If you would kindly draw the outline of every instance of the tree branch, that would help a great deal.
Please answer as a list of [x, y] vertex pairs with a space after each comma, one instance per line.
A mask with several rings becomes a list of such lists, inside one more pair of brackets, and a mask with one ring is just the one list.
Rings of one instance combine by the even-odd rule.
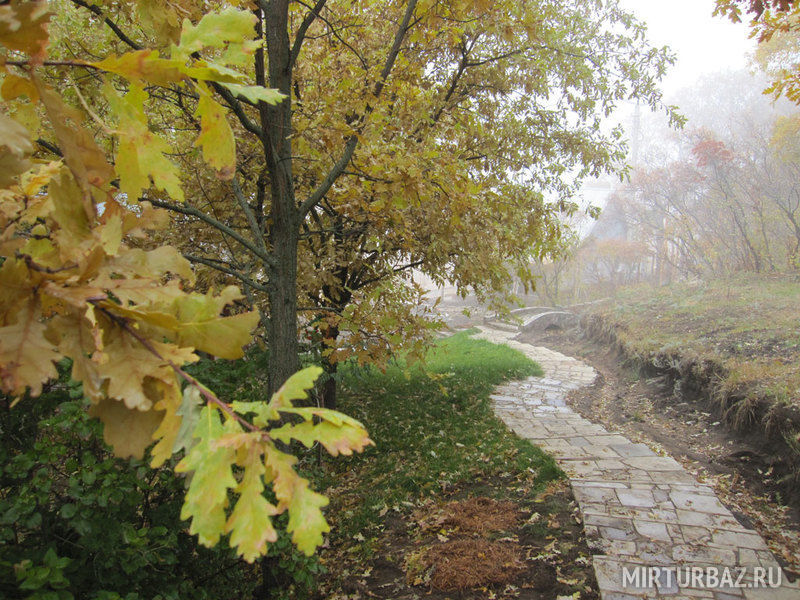
[[317, 0], [315, 5], [306, 16], [297, 31], [290, 55], [290, 62], [289, 60], [290, 69], [293, 68], [299, 56], [305, 37], [307, 30], [319, 15], [327, 0]]
[[84, 0], [71, 0], [72, 3], [88, 10], [104, 20], [104, 21], [120, 40], [135, 50], [141, 50], [143, 46], [134, 41], [123, 32], [119, 26], [118, 26], [105, 15], [100, 7], [94, 4], [90, 4]]
[[[301, 218], [313, 207], [319, 203], [345, 169], [351, 160], [358, 143], [358, 135], [363, 129], [367, 118], [373, 109], [368, 105], [365, 109], [364, 115], [360, 118], [360, 124], [353, 135], [346, 142], [343, 154], [326, 176], [322, 182], [302, 204], [299, 209], [299, 214]], [[417, 0], [409, 0], [404, 17], [395, 35], [394, 41], [379, 79], [376, 83], [373, 92], [375, 99], [379, 98], [399, 54], [404, 38], [410, 27], [410, 22], [412, 18], [417, 4]]]
[[39, 145], [56, 156], [63, 157], [62, 151], [54, 144], [42, 138], [38, 138], [35, 142]]
[[251, 231], [251, 233], [259, 248], [263, 253], [268, 254], [268, 251], [264, 241], [264, 236], [255, 215], [246, 199], [238, 182], [238, 177], [234, 176], [232, 183], [234, 194], [241, 208], [244, 213]]
[[231, 267], [227, 267], [213, 260], [187, 253], [182, 255], [188, 260], [193, 263], [201, 264], [208, 267], [231, 276], [239, 280], [247, 286], [257, 291], [267, 293], [269, 288], [254, 281]]
[[261, 139], [264, 134], [264, 130], [251, 120], [244, 111], [240, 101], [234, 95], [231, 91], [218, 83], [214, 82], [210, 82], [213, 88], [224, 100], [234, 113], [244, 128], [252, 133]]
[[259, 258], [260, 258], [271, 267], [275, 268], [275, 260], [270, 254], [264, 252], [231, 228], [201, 211], [191, 206], [174, 204], [160, 200], [147, 198], [147, 200], [156, 206], [175, 212], [195, 217], [208, 224], [229, 236], [238, 242]]

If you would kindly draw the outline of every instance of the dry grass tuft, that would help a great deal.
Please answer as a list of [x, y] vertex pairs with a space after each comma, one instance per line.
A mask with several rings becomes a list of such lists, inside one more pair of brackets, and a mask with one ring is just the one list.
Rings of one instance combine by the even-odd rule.
[[490, 532], [505, 531], [513, 528], [518, 524], [520, 517], [520, 512], [515, 502], [494, 500], [486, 497], [474, 497], [466, 500], [448, 503], [438, 510], [417, 520], [423, 530], [440, 529], [457, 530], [461, 533], [482, 535]]
[[517, 543], [501, 542], [492, 542], [482, 539], [462, 539], [435, 545], [426, 551], [422, 562], [426, 569], [430, 569], [430, 587], [443, 591], [454, 591], [512, 582], [526, 568], [522, 549]]

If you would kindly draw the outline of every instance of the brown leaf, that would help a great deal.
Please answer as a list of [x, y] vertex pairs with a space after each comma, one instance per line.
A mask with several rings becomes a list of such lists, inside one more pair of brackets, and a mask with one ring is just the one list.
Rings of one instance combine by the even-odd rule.
[[47, 11], [48, 3], [44, 1], [26, 1], [12, 0], [8, 5], [0, 6], [0, 43], [7, 48], [28, 54], [37, 63], [44, 59], [49, 39], [47, 28], [51, 13]]
[[89, 413], [103, 422], [103, 431], [104, 439], [113, 449], [116, 456], [123, 458], [131, 457], [142, 458], [144, 451], [153, 441], [152, 437], [159, 425], [164, 415], [164, 411], [128, 409], [122, 402], [111, 399], [105, 399], [90, 408]]

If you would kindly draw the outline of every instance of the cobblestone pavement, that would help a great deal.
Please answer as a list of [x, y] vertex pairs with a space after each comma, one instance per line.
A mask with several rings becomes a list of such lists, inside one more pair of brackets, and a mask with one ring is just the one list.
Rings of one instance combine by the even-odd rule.
[[647, 445], [635, 443], [578, 415], [565, 404], [568, 391], [591, 384], [596, 376], [594, 369], [580, 361], [548, 349], [513, 341], [515, 333], [482, 327], [476, 337], [512, 346], [540, 364], [546, 375], [500, 385], [492, 397], [496, 414], [518, 435], [539, 446], [554, 456], [568, 476], [584, 519], [585, 532], [590, 545], [595, 550], [594, 567], [603, 600], [636, 600], [644, 598], [684, 598], [800, 600], [800, 585], [788, 581], [759, 534], [740, 525], [727, 508], [721, 504], [710, 487], [700, 484], [672, 457], [656, 455]]

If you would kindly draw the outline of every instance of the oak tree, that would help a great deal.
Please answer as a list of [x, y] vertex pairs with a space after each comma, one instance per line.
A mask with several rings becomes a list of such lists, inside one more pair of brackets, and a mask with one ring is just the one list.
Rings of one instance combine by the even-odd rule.
[[[214, 545], [224, 533], [244, 560], [253, 561], [277, 538], [271, 517], [288, 511], [288, 529], [301, 552], [313, 553], [328, 527], [320, 508], [328, 502], [295, 470], [296, 458], [285, 451], [287, 443], [322, 444], [333, 456], [360, 451], [371, 442], [362, 425], [340, 413], [297, 405], [321, 371], [315, 366], [293, 374], [267, 402], [225, 402], [182, 368], [197, 359], [197, 350], [228, 359], [240, 358], [259, 316], [235, 307], [242, 294], [232, 286], [200, 293], [190, 290], [195, 276], [189, 262], [172, 246], [153, 243], [150, 234], [168, 226], [168, 215], [141, 198], [149, 192], [181, 203], [185, 197], [179, 169], [169, 154], [178, 135], [151, 118], [150, 104], [163, 88], [195, 98], [199, 130], [187, 134], [219, 178], [232, 178], [235, 166], [234, 140], [222, 108], [212, 95], [212, 88], [275, 105], [285, 100], [275, 89], [249, 86], [235, 68], [250, 61], [259, 44], [249, 38], [257, 19], [251, 12], [230, 7], [206, 13], [195, 22], [184, 18], [168, 51], [143, 48], [88, 60], [63, 58], [63, 46], [48, 56], [52, 13], [47, 2], [13, 2], [0, 6], [0, 33], [3, 107], [0, 117], [0, 380], [1, 391], [24, 405], [40, 394], [44, 383], [56, 376], [55, 362], [70, 358], [72, 379], [81, 384], [91, 412], [104, 423], [104, 437], [119, 456], [140, 456], [154, 440], [150, 461], [155, 468], [182, 453], [175, 470], [190, 475], [182, 512], [203, 545]], [[276, 502], [267, 501], [265, 486], [271, 486]], [[80, 76], [90, 80], [82, 86], [71, 78]]]
[[[219, 101], [232, 109], [231, 127], [239, 139], [234, 179], [227, 181], [193, 176], [194, 198], [184, 205], [156, 199], [156, 204], [184, 215], [177, 222], [184, 254], [193, 262], [219, 273], [208, 280], [240, 283], [261, 312], [270, 348], [286, 348], [271, 360], [273, 388], [296, 366], [297, 328], [309, 325], [330, 368], [348, 356], [375, 360], [402, 341], [422, 340], [427, 330], [420, 313], [422, 295], [412, 282], [413, 269], [486, 297], [503, 293], [514, 277], [531, 285], [530, 255], [544, 256], [558, 247], [562, 214], [576, 210], [572, 198], [580, 177], [616, 170], [625, 156], [620, 130], [602, 126], [619, 102], [637, 97], [655, 108], [662, 103], [656, 84], [671, 59], [667, 50], [651, 48], [644, 40], [644, 28], [614, 2], [537, 2], [366, 2], [337, 5], [262, 1], [254, 36], [266, 42], [249, 67], [249, 83], [281, 89], [287, 99], [276, 105], [222, 93]], [[193, 127], [194, 102], [183, 100], [183, 114], [172, 113], [184, 129]]]

